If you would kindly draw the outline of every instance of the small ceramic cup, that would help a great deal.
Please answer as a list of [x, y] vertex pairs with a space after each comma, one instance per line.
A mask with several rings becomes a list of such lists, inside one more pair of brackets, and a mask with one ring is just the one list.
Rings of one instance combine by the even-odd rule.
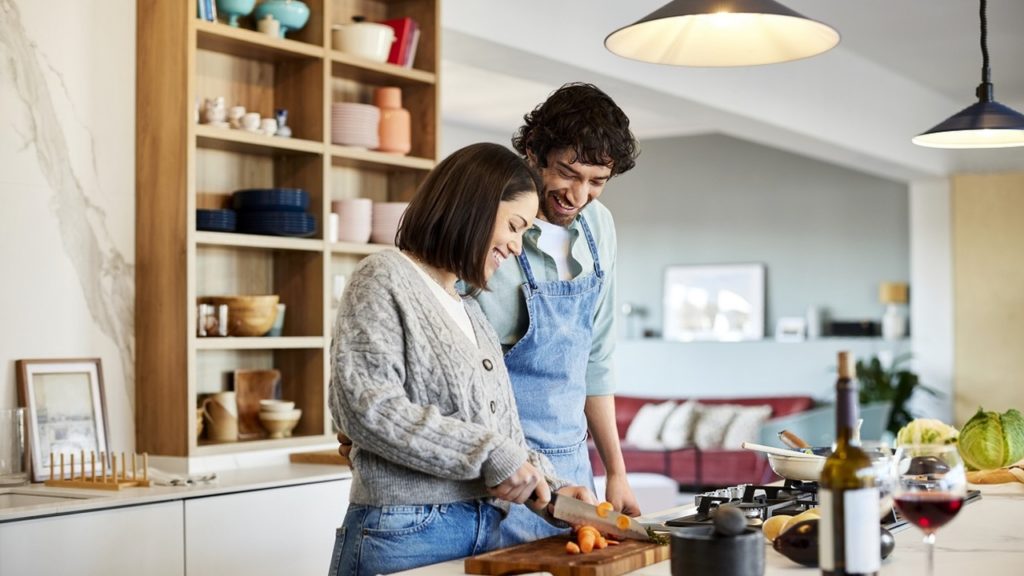
[[272, 136], [276, 133], [278, 125], [277, 124], [277, 120], [273, 118], [262, 118], [260, 126], [260, 131], [264, 134], [268, 136]]
[[240, 105], [231, 107], [228, 112], [228, 120], [232, 128], [241, 129], [242, 127], [242, 119], [246, 114], [246, 108]]
[[251, 132], [256, 132], [260, 130], [260, 114], [253, 112], [248, 112], [242, 118], [242, 128]]
[[273, 37], [280, 37], [280, 22], [274, 19], [273, 15], [267, 14], [258, 23], [258, 27], [259, 31]]

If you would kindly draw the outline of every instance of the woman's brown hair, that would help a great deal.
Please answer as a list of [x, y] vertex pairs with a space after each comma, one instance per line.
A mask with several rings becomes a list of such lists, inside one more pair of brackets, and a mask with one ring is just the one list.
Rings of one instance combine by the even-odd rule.
[[460, 149], [450, 155], [430, 172], [404, 213], [396, 241], [397, 247], [432, 266], [452, 272], [474, 290], [485, 289], [484, 266], [490, 251], [490, 243], [500, 202], [513, 200], [524, 194], [537, 194], [542, 186], [539, 175], [512, 151], [498, 144], [478, 143]]

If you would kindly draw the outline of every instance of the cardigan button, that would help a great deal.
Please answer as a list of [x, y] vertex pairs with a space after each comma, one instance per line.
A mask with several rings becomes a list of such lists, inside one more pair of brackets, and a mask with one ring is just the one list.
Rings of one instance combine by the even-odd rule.
[[492, 413], [496, 413], [496, 402], [492, 400], [491, 402], [490, 400], [490, 409]]
[[493, 368], [493, 364], [491, 360], [489, 359], [484, 359], [483, 362], [483, 366], [486, 370], [491, 371]]

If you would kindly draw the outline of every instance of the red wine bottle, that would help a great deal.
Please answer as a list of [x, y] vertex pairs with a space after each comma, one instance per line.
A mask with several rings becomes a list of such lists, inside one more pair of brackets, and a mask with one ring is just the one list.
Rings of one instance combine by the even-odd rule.
[[846, 350], [838, 353], [838, 378], [836, 384], [836, 440], [833, 452], [827, 459], [820, 477], [819, 500], [821, 515], [819, 522], [819, 565], [823, 574], [829, 576], [875, 575], [879, 573], [881, 562], [879, 516], [879, 490], [876, 484], [870, 458], [859, 446], [859, 437], [855, 434], [858, 418], [857, 386], [852, 356]]

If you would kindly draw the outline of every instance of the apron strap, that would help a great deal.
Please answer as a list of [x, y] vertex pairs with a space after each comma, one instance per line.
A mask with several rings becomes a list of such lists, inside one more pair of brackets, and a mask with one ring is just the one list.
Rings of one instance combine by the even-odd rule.
[[581, 213], [578, 217], [592, 256], [594, 263], [595, 273], [599, 278], [604, 276], [600, 263], [596, 243], [585, 218]]
[[520, 254], [518, 255], [517, 259], [525, 275], [530, 288], [534, 291], [538, 290], [538, 285], [527, 258], [525, 250], [521, 250]]

